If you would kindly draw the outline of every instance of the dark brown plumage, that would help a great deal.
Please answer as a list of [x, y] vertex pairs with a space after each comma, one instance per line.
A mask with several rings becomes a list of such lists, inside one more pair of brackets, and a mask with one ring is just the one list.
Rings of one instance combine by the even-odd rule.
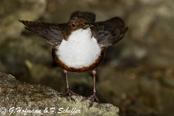
[[[67, 71], [72, 71], [81, 72], [93, 69], [92, 73], [93, 73], [94, 84], [93, 95], [90, 96], [90, 99], [99, 101], [98, 100], [97, 96], [96, 98], [95, 76], [96, 72], [96, 68], [100, 63], [103, 57], [103, 55], [104, 49], [108, 47], [113, 45], [122, 39], [127, 31], [127, 26], [126, 28], [124, 22], [121, 18], [117, 17], [101, 22], [95, 22], [95, 14], [87, 12], [81, 12], [77, 11], [72, 14], [68, 23], [58, 24], [54, 24], [39, 22], [23, 21], [19, 21], [22, 22], [25, 26], [25, 28], [37, 34], [46, 40], [53, 48], [53, 58], [57, 64], [63, 68], [65, 73], [67, 89], [66, 94], [69, 95], [77, 95], [69, 89], [69, 87], [67, 75]], [[69, 38], [72, 33], [79, 29], [84, 30], [88, 29], [90, 28], [92, 35], [91, 34], [91, 39], [95, 38], [100, 49], [101, 53], [92, 64], [78, 68], [69, 66], [64, 62], [59, 59], [59, 54], [58, 56], [57, 52], [59, 48], [59, 45], [61, 45], [62, 41], [68, 41]]]
[[94, 36], [97, 40], [100, 45], [100, 46], [105, 48], [113, 45], [122, 39], [127, 31], [127, 29], [129, 28], [125, 27], [124, 21], [120, 18], [118, 17], [114, 17], [114, 18], [107, 20], [103, 22], [98, 22], [94, 23], [94, 27], [93, 25], [92, 30]]

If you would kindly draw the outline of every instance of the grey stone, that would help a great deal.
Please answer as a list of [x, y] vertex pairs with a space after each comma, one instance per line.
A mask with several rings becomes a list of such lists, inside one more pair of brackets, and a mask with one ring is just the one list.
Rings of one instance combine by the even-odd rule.
[[[4, 113], [4, 115], [8, 115], [12, 112], [12, 115], [50, 115], [58, 116], [57, 115], [65, 116], [70, 115], [85, 116], [89, 116], [93, 115], [98, 116], [104, 115], [105, 116], [118, 116], [118, 113], [119, 109], [111, 104], [102, 104], [94, 103], [91, 108], [90, 106], [89, 108], [90, 102], [89, 100], [82, 100], [85, 98], [81, 96], [73, 96], [75, 102], [70, 100], [69, 97], [61, 97], [60, 93], [48, 87], [40, 85], [33, 85], [16, 80], [12, 75], [3, 73], [0, 73], [0, 114]], [[36, 110], [38, 110], [37, 114]], [[65, 112], [62, 111], [65, 110]]]
[[18, 20], [35, 20], [39, 18], [44, 12], [46, 7], [46, 0], [16, 0], [1, 0], [0, 3], [0, 17], [1, 15], [0, 24], [0, 28], [1, 26], [0, 33], [1, 37], [0, 42], [1, 44], [2, 38], [11, 37], [15, 38], [20, 35], [21, 31], [24, 29], [22, 24], [20, 24]]

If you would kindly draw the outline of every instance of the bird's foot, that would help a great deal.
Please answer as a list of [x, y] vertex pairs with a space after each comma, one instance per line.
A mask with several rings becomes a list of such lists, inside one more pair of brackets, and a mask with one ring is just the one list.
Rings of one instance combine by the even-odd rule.
[[73, 92], [72, 90], [68, 89], [63, 93], [64, 96], [68, 96], [71, 100], [75, 102], [74, 98], [71, 96], [75, 95], [73, 96], [80, 96], [78, 94]]
[[98, 102], [99, 104], [99, 100], [97, 96], [96, 97], [96, 93], [93, 93], [91, 96], [87, 97], [84, 99], [82, 100], [90, 100], [91, 101], [89, 107], [89, 108], [93, 106], [94, 102]]
[[64, 95], [73, 96], [71, 95], [80, 96], [78, 94], [69, 89], [66, 89], [68, 90], [64, 92]]

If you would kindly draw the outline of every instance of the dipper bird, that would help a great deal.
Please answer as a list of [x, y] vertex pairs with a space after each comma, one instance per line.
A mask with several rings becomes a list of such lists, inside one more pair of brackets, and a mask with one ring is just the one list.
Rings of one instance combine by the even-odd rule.
[[45, 23], [41, 22], [21, 21], [25, 26], [25, 28], [37, 34], [46, 40], [52, 47], [52, 53], [54, 61], [61, 67], [64, 69], [65, 76], [66, 82], [66, 95], [77, 95], [77, 94], [70, 90], [69, 87], [68, 79], [67, 74], [68, 71], [76, 72], [80, 72], [87, 71], [92, 69], [93, 79], [93, 94], [87, 99], [91, 99], [94, 103], [94, 101], [98, 101], [98, 99], [96, 95], [96, 68], [100, 63], [103, 57], [104, 52], [105, 48], [106, 48], [113, 45], [122, 39], [127, 31], [127, 26], [126, 28], [124, 22], [121, 18], [117, 17], [112, 18], [108, 20], [99, 22], [95, 22], [95, 14], [88, 12], [81, 12], [77, 11], [72, 14], [68, 23], [58, 24]]

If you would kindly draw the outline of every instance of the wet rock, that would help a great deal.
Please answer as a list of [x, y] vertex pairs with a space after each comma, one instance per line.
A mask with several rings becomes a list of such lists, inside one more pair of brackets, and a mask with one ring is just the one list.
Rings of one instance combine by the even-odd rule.
[[133, 95], [137, 93], [138, 92], [137, 85], [137, 81], [135, 81], [136, 77], [136, 75], [129, 70], [125, 70], [120, 68], [117, 68], [111, 64], [104, 67], [99, 68], [98, 71], [99, 72], [101, 72], [98, 74], [99, 80], [98, 84], [97, 82], [98, 88], [100, 88], [101, 89], [103, 93], [106, 97], [111, 103], [116, 104], [120, 103], [122, 99], [124, 99], [127, 94], [129, 95]]
[[169, 115], [174, 114], [173, 109], [174, 98], [173, 100], [174, 96], [174, 92], [173, 89], [165, 88], [161, 90], [163, 92], [159, 95], [164, 99], [161, 99], [161, 105], [164, 105], [166, 107], [162, 107], [162, 114], [167, 115], [165, 116]]
[[159, 96], [161, 87], [160, 89], [160, 85], [159, 82], [158, 82], [155, 80], [149, 79], [148, 77], [144, 77], [139, 84], [139, 94], [138, 96], [141, 102], [144, 102], [144, 104], [148, 104], [154, 109], [158, 109], [156, 110], [160, 111], [162, 110], [161, 103], [161, 98]]
[[[118, 108], [110, 104], [102, 104], [94, 103], [92, 107], [89, 108], [90, 102], [89, 100], [82, 101], [83, 97], [81, 96], [73, 96], [75, 102], [70, 100], [69, 97], [61, 97], [60, 93], [48, 87], [39, 85], [31, 85], [27, 83], [21, 82], [15, 79], [16, 78], [9, 74], [0, 73], [0, 95], [1, 93], [0, 100], [0, 107], [1, 111], [0, 113], [4, 115], [8, 115], [11, 113], [14, 115], [27, 115], [25, 114], [31, 115], [35, 114], [36, 115], [71, 115], [74, 113], [74, 115], [83, 116], [93, 115], [97, 116], [101, 115], [110, 116], [118, 116]], [[74, 112], [70, 112], [70, 111], [74, 111]], [[62, 111], [65, 110], [65, 112]]]
[[20, 25], [18, 20], [35, 20], [39, 18], [44, 12], [46, 7], [46, 0], [36, 0], [38, 1], [33, 0], [25, 1], [21, 0], [15, 1], [17, 0], [1, 0], [0, 3], [0, 17], [1, 15], [0, 24], [0, 28], [1, 26], [0, 33], [1, 37], [0, 42], [0, 44], [3, 39], [2, 38], [10, 37], [15, 38], [20, 35], [20, 34], [23, 29], [23, 25]]
[[174, 88], [174, 67], [173, 66], [169, 66], [171, 67], [166, 68], [166, 70], [162, 77], [160, 79], [163, 86], [171, 88]]
[[[135, 115], [140, 116], [145, 115], [149, 116], [153, 115], [156, 116], [173, 114], [173, 110], [169, 109], [166, 108], [168, 108], [172, 107], [172, 102], [170, 102], [174, 100], [171, 100], [174, 94], [173, 88], [172, 83], [173, 85], [173, 79], [174, 75], [173, 70], [173, 66], [169, 67], [156, 67], [147, 65], [127, 66], [126, 68], [120, 65], [116, 67], [111, 64], [104, 67], [100, 67], [97, 72], [100, 72], [98, 76], [99, 81], [97, 84], [100, 89], [108, 100], [108, 102], [110, 102], [114, 104], [115, 105], [119, 106], [120, 110], [120, 115], [129, 115]], [[163, 81], [164, 79], [168, 81], [168, 83], [164, 83]]]
[[137, 45], [142, 46], [146, 49], [144, 50], [147, 51], [146, 58], [145, 60], [155, 65], [164, 65], [173, 64], [172, 57], [173, 59], [174, 55], [172, 51], [173, 47], [172, 43], [174, 42], [173, 38], [174, 34], [172, 31], [173, 25], [172, 21], [174, 18], [172, 14], [174, 13], [174, 8], [172, 4], [174, 3], [174, 2], [170, 0], [166, 1], [157, 0], [153, 2], [146, 2], [143, 0], [141, 0], [140, 4], [139, 2], [139, 7], [137, 7], [133, 10], [131, 12], [129, 16], [127, 21], [129, 29], [129, 37], [131, 41], [135, 41]]
[[[45, 41], [41, 41], [37, 38], [32, 38], [34, 39], [28, 38], [22, 37], [24, 38], [18, 39], [9, 39], [5, 41], [4, 41], [0, 47], [0, 59], [3, 66], [5, 66], [6, 71], [4, 72], [7, 72], [15, 74], [25, 73], [28, 70], [25, 61], [26, 63], [26, 60], [40, 64], [47, 64], [49, 67], [49, 63], [50, 65], [52, 61], [51, 50], [51, 46], [50, 49], [48, 45]], [[0, 69], [2, 68], [0, 65]]]
[[[45, 14], [44, 14], [42, 18], [43, 18], [50, 22], [67, 22], [69, 19], [72, 12], [77, 11], [89, 11], [97, 14], [96, 16], [96, 20], [99, 21], [108, 20], [106, 19], [111, 18], [114, 16], [120, 16], [124, 17], [125, 12], [126, 14], [126, 10], [124, 6], [126, 3], [127, 5], [127, 1], [125, 2], [120, 2], [122, 1], [116, 2], [112, 0], [103, 1], [97, 0], [94, 1], [92, 0], [76, 1], [74, 5], [74, 1], [64, 0], [65, 1], [57, 0], [49, 0], [48, 3], [47, 10]], [[133, 1], [130, 2], [133, 3]]]

